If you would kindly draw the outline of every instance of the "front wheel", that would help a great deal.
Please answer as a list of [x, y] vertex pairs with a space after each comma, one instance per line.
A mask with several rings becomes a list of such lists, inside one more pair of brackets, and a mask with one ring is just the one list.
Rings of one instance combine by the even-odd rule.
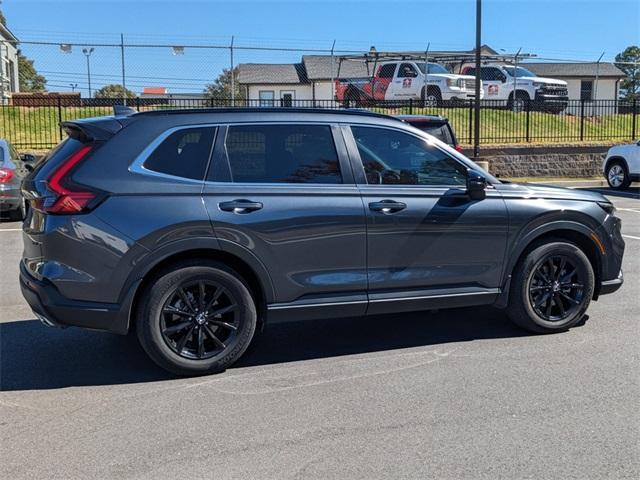
[[537, 247], [527, 254], [517, 265], [513, 275], [507, 312], [512, 321], [524, 329], [537, 333], [549, 333], [567, 330], [580, 322], [589, 305], [593, 295], [595, 279], [592, 266], [584, 252], [574, 244], [562, 241], [554, 241]]
[[253, 337], [256, 326], [256, 311], [254, 301], [247, 287], [236, 274], [219, 264], [205, 260], [182, 262], [158, 275], [143, 293], [143, 299], [138, 310], [137, 321], [137, 332], [141, 345], [150, 357], [162, 368], [179, 375], [199, 375], [220, 372], [233, 364], [245, 352]]
[[617, 190], [622, 190], [626, 189], [630, 186], [631, 182], [627, 170], [622, 162], [618, 161], [613, 161], [607, 166], [606, 177], [608, 183], [611, 188]]

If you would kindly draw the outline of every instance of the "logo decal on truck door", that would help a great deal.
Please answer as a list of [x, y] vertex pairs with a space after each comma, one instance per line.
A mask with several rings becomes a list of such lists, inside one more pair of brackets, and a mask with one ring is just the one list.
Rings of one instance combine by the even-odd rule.
[[412, 79], [410, 78], [404, 78], [402, 84], [402, 88], [410, 88], [412, 83]]
[[499, 91], [499, 86], [494, 84], [490, 84], [492, 85], [488, 85], [488, 94], [491, 95], [497, 95]]

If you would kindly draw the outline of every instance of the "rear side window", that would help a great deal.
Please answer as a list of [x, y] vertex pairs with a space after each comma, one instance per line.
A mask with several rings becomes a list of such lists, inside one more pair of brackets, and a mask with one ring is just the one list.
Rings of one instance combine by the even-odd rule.
[[430, 125], [427, 123], [416, 123], [412, 125], [426, 133], [430, 134], [436, 138], [449, 145], [453, 145], [454, 143], [449, 129], [446, 124], [436, 125]]
[[335, 184], [342, 183], [342, 177], [330, 127], [322, 125], [251, 125], [229, 127], [225, 143], [231, 174], [232, 181], [242, 183], [292, 183]]
[[379, 70], [379, 75], [378, 73], [379, 78], [393, 78], [395, 71], [396, 65], [397, 64], [394, 63], [390, 64], [386, 64], [381, 66]]
[[210, 155], [215, 134], [215, 127], [192, 127], [178, 130], [169, 135], [151, 154], [144, 163], [145, 168], [156, 172], [179, 177], [203, 181]]

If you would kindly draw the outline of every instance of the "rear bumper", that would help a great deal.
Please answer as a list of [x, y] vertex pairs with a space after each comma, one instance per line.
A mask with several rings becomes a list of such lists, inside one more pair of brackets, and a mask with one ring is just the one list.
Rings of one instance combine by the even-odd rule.
[[122, 303], [110, 304], [80, 301], [67, 298], [61, 295], [54, 285], [46, 280], [39, 280], [30, 275], [21, 262], [20, 267], [20, 285], [23, 296], [33, 311], [40, 320], [48, 326], [56, 326], [60, 327], [75, 326], [91, 329], [106, 331], [118, 334], [124, 334], [128, 332], [130, 309], [136, 287], [132, 288]]

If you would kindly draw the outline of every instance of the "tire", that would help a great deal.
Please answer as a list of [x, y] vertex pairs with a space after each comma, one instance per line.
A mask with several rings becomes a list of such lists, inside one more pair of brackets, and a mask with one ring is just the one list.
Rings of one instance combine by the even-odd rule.
[[440, 90], [436, 88], [429, 87], [426, 92], [426, 97], [425, 94], [424, 86], [421, 91], [421, 96], [422, 104], [426, 107], [438, 107], [442, 105], [442, 98]]
[[512, 92], [510, 95], [507, 104], [507, 109], [513, 111], [517, 112], [521, 112], [525, 111], [527, 103], [529, 99], [526, 93], [519, 91], [515, 91], [515, 106], [514, 103], [514, 96]]
[[576, 245], [560, 240], [554, 240], [536, 247], [525, 255], [515, 267], [511, 286], [507, 314], [515, 324], [531, 332], [538, 333], [551, 333], [564, 331], [578, 324], [582, 319], [593, 296], [595, 279], [593, 269], [585, 253]]
[[[236, 362], [246, 350], [254, 336], [257, 320], [255, 302], [248, 288], [236, 273], [219, 263], [203, 259], [183, 261], [160, 273], [152, 280], [145, 290], [137, 311], [136, 328], [139, 340], [143, 348], [155, 363], [171, 373], [188, 376], [209, 374], [221, 372]], [[201, 289], [204, 283], [204, 297]], [[212, 312], [224, 312], [217, 315]]]
[[631, 181], [626, 165], [621, 160], [613, 160], [608, 164], [605, 172], [608, 185], [615, 190], [624, 190], [630, 187]]
[[360, 93], [354, 89], [349, 89], [345, 94], [343, 104], [343, 108], [360, 108], [362, 105], [362, 101]]

